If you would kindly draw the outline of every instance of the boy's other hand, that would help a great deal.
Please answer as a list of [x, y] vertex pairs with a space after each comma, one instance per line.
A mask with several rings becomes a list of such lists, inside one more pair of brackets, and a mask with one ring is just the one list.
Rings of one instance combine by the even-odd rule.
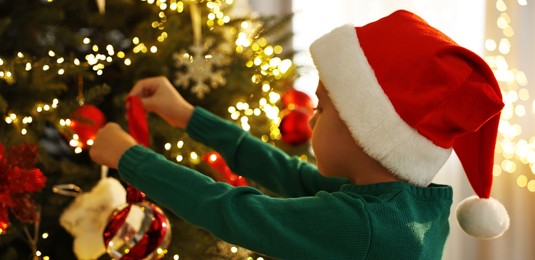
[[119, 160], [124, 153], [131, 147], [138, 143], [116, 123], [109, 123], [102, 127], [98, 132], [90, 151], [90, 156], [93, 161], [98, 164], [107, 166], [111, 168], [117, 169]]

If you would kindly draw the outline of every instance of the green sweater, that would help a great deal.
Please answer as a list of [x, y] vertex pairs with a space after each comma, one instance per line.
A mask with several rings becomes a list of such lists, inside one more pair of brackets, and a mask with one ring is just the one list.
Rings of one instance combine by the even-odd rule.
[[170, 161], [164, 157], [142, 146], [133, 146], [119, 160], [119, 172], [127, 182], [145, 192], [147, 196], [192, 224], [202, 227], [223, 240], [275, 258], [288, 259], [440, 259], [449, 230], [448, 218], [452, 201], [452, 189], [448, 186], [432, 184], [428, 187], [417, 187], [401, 182], [381, 183], [362, 186], [351, 184], [348, 180], [321, 176], [315, 166], [285, 154], [271, 145], [262, 142], [230, 122], [225, 121], [197, 106], [186, 130], [191, 137], [213, 148], [220, 153], [234, 172], [259, 183], [268, 189], [286, 198], [270, 197], [251, 187], [234, 187], [224, 182], [215, 182], [205, 175]]

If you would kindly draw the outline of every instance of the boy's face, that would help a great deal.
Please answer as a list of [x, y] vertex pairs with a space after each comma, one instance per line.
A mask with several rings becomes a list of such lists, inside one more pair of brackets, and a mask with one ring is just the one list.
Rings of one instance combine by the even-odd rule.
[[310, 121], [312, 129], [312, 137], [311, 142], [317, 161], [318, 169], [322, 175], [327, 176], [346, 177], [350, 177], [354, 170], [354, 166], [362, 156], [366, 156], [360, 147], [354, 140], [345, 124], [340, 118], [337, 111], [328, 95], [327, 91], [320, 80], [316, 93], [318, 100], [318, 105], [316, 109], [316, 113]]

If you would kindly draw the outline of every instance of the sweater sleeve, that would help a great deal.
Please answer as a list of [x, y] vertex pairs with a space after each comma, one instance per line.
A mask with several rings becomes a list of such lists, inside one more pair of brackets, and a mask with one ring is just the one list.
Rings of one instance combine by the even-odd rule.
[[202, 108], [196, 107], [193, 115], [186, 129], [189, 135], [194, 139], [218, 151], [223, 157], [230, 168], [237, 174], [255, 181], [270, 190], [284, 196], [295, 197], [312, 195], [319, 191], [338, 191], [340, 186], [349, 182], [347, 179], [326, 177], [320, 175], [315, 166], [302, 161], [295, 157], [290, 157], [285, 153], [272, 145], [263, 142], [237, 126], [216, 116]]
[[146, 193], [149, 198], [193, 224], [204, 228], [223, 240], [273, 257], [287, 259], [364, 259], [370, 243], [370, 222], [363, 200], [353, 198], [345, 193], [339, 192], [334, 193], [320, 192], [314, 196], [288, 199], [273, 198], [262, 194], [252, 187], [233, 187], [227, 183], [215, 182], [210, 178], [200, 173], [172, 162], [144, 147], [138, 145], [131, 148], [119, 160], [119, 172], [127, 182]]

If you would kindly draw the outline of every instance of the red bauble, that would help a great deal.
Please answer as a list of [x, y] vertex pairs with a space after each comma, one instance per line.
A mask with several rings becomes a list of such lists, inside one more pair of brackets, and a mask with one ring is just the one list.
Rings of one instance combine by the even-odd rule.
[[71, 128], [74, 133], [78, 135], [78, 139], [80, 143], [79, 147], [85, 147], [88, 140], [93, 140], [96, 136], [97, 131], [105, 124], [106, 120], [104, 113], [97, 107], [92, 105], [83, 105], [74, 111], [70, 119], [70, 123], [69, 128]]
[[171, 239], [171, 228], [170, 223], [164, 212], [156, 205], [145, 200], [145, 194], [130, 185], [127, 189], [127, 204], [114, 210], [111, 215], [109, 221], [104, 230], [103, 235], [105, 246], [110, 257], [114, 259], [128, 260], [143, 259], [159, 259], [164, 256]]
[[112, 214], [103, 234], [105, 246], [110, 257], [114, 259], [128, 260], [141, 259], [159, 259], [163, 257], [171, 239], [171, 227], [169, 221], [161, 209], [155, 205], [146, 201], [138, 203], [128, 204], [115, 210]]
[[281, 140], [285, 143], [291, 145], [299, 145], [307, 143], [310, 139], [312, 134], [312, 130], [309, 123], [311, 116], [305, 109], [296, 109], [292, 110], [287, 110], [283, 111], [284, 116], [282, 118], [279, 128], [282, 136]]
[[282, 95], [281, 99], [284, 106], [284, 108], [288, 108], [294, 110], [292, 109], [300, 108], [304, 109], [306, 113], [313, 114], [314, 109], [314, 105], [309, 95], [304, 92], [303, 92], [293, 89], [287, 91]]
[[205, 154], [202, 158], [207, 164], [219, 174], [218, 179], [221, 179], [226, 182], [234, 186], [247, 186], [248, 184], [245, 178], [234, 173], [229, 168], [224, 160], [219, 153], [215, 152], [210, 152]]

